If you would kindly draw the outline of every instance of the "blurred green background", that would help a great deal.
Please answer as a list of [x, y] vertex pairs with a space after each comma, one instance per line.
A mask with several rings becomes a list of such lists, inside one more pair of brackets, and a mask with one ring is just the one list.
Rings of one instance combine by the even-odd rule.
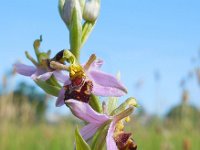
[[[14, 90], [9, 90], [10, 84], [8, 83], [12, 82], [15, 77], [15, 72], [13, 71], [3, 76], [1, 88], [0, 103], [0, 149], [5, 150], [16, 150], [21, 149], [28, 150], [42, 150], [73, 149], [74, 137], [74, 130], [77, 125], [80, 129], [84, 123], [73, 117], [69, 112], [65, 114], [51, 113], [48, 110], [48, 101], [54, 101], [51, 96], [46, 95], [35, 87], [24, 82], [19, 82]], [[165, 115], [161, 116], [157, 114], [149, 114], [141, 105], [131, 117], [131, 121], [127, 125], [126, 130], [133, 133], [133, 137], [137, 143], [140, 150], [198, 150], [200, 147], [200, 112], [198, 108], [190, 104], [189, 92], [183, 88], [182, 96], [178, 104], [170, 109]]]

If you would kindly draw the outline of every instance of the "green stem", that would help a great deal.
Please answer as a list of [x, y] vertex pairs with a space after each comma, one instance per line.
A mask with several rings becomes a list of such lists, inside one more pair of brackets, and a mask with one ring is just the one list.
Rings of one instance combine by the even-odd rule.
[[80, 50], [72, 49], [71, 50], [72, 54], [75, 56], [77, 61], [79, 62], [80, 60]]
[[100, 113], [102, 112], [102, 108], [99, 98], [93, 94], [92, 94], [90, 98], [90, 99], [89, 103], [92, 108], [96, 111]]
[[82, 31], [81, 18], [80, 20], [78, 12], [76, 8], [76, 6], [73, 11], [72, 20], [71, 24], [70, 25], [70, 50], [76, 58], [77, 61], [81, 60], [80, 59], [80, 49], [81, 43]]

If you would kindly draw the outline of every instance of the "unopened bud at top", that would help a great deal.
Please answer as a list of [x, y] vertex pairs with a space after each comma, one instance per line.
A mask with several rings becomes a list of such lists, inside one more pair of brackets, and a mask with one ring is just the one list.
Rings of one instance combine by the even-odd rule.
[[80, 4], [79, 0], [59, 0], [59, 10], [61, 17], [63, 20], [67, 25], [68, 27], [71, 23], [72, 19], [73, 11], [76, 10], [79, 17], [78, 17], [81, 22], [82, 18], [82, 13]]
[[100, 5], [99, 0], [88, 0], [85, 5], [83, 13], [83, 16], [84, 20], [91, 22], [97, 21], [96, 20], [99, 14], [100, 9]]

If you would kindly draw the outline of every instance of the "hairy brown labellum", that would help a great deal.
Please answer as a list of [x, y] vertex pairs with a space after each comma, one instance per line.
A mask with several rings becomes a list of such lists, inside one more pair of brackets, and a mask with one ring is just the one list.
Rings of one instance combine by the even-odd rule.
[[[93, 85], [92, 81], [89, 80], [85, 81], [84, 80], [83, 84], [81, 79], [77, 79], [74, 83], [72, 81], [72, 84], [68, 85], [65, 86], [66, 91], [65, 92], [65, 99], [64, 97], [65, 102], [69, 99], [76, 99], [76, 100], [88, 103], [90, 98], [90, 96], [92, 93]], [[77, 86], [77, 83], [79, 85], [80, 85], [82, 86]], [[81, 85], [82, 83], [83, 85]], [[74, 86], [75, 84], [76, 86]]]
[[77, 77], [71, 81], [71, 84], [72, 88], [78, 88], [84, 85], [86, 78], [87, 77]]
[[122, 133], [118, 133], [115, 137], [114, 139], [119, 150], [137, 150], [137, 146], [133, 139], [129, 138], [131, 137], [131, 133], [127, 133], [121, 132]]
[[137, 145], [133, 139], [129, 139], [127, 143], [127, 150], [137, 150]]

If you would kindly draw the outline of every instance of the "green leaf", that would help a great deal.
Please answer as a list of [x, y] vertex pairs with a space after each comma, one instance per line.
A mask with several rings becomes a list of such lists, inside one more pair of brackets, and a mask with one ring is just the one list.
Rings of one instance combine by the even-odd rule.
[[70, 25], [70, 49], [72, 53], [73, 53], [77, 60], [79, 60], [80, 54], [81, 39], [82, 35], [82, 23], [81, 25], [82, 18], [80, 18], [80, 14], [79, 13], [76, 4], [73, 10], [72, 17], [72, 21]]
[[100, 113], [102, 112], [102, 107], [100, 101], [98, 97], [92, 94], [91, 95], [89, 103], [92, 108], [96, 111]]
[[56, 86], [48, 84], [46, 81], [39, 80], [35, 80], [35, 83], [47, 93], [54, 96], [58, 97], [59, 93], [61, 89], [61, 87]]
[[91, 150], [89, 146], [86, 142], [82, 137], [80, 134], [79, 129], [78, 131], [78, 126], [75, 131], [75, 135], [76, 145], [76, 150]]
[[97, 131], [95, 135], [94, 134], [91, 146], [92, 150], [102, 150], [104, 147], [106, 140], [107, 133], [109, 126], [109, 125], [111, 121], [110, 120], [106, 122], [97, 130]]
[[111, 114], [112, 111], [117, 108], [118, 98], [116, 97], [109, 97], [108, 99], [107, 110], [108, 114]]

